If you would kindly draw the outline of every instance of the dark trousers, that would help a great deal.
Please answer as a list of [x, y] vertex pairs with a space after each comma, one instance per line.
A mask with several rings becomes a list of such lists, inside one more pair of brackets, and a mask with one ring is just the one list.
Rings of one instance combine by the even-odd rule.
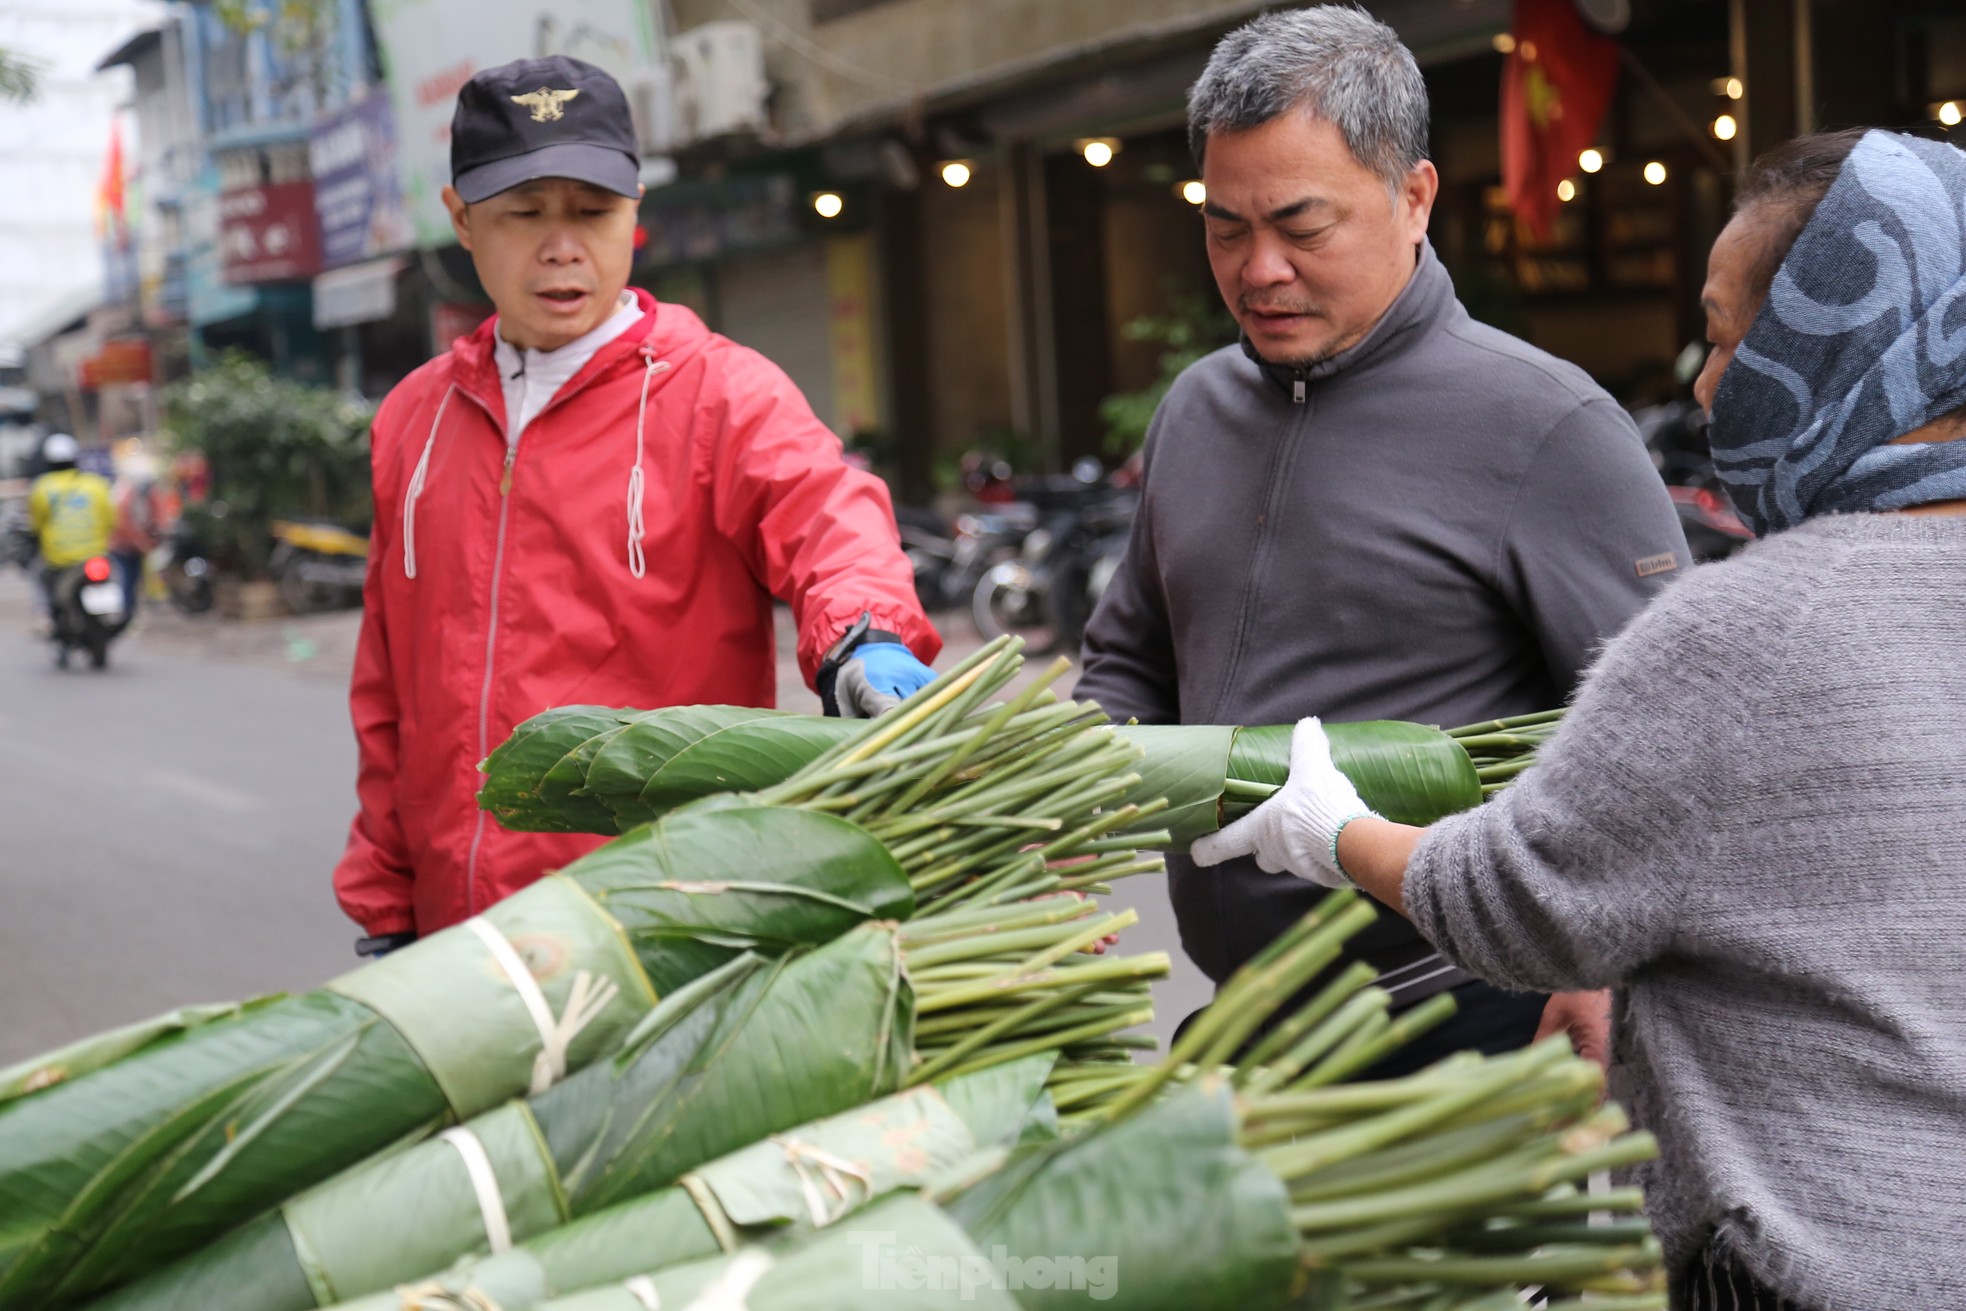
[[111, 556], [117, 567], [118, 580], [122, 590], [124, 606], [124, 619], [126, 623], [135, 617], [144, 573], [145, 556], [142, 552], [133, 550], [112, 551]]
[[1673, 1291], [1671, 1304], [1675, 1311], [1808, 1311], [1804, 1307], [1775, 1293], [1741, 1270], [1724, 1248], [1710, 1242], [1682, 1275]]

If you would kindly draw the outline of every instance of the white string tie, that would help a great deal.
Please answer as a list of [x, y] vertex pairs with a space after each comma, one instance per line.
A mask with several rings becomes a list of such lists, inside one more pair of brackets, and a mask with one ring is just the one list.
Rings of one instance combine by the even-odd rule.
[[447, 390], [437, 409], [424, 447], [406, 491], [402, 511], [404, 542], [404, 569], [406, 578], [413, 580], [417, 577], [415, 534], [415, 517], [416, 503], [424, 491], [431, 457], [440, 424], [450, 399], [457, 389], [455, 382]]
[[482, 917], [474, 917], [464, 923], [483, 942], [519, 994], [543, 1044], [535, 1060], [529, 1095], [540, 1094], [565, 1077], [571, 1044], [611, 1004], [620, 991], [617, 982], [607, 978], [597, 979], [585, 969], [575, 974], [564, 1009], [556, 1021], [548, 1001], [518, 952], [498, 929]]
[[[871, 1197], [874, 1187], [871, 1172], [851, 1161], [820, 1148], [793, 1140], [773, 1136], [771, 1140], [784, 1149], [787, 1161], [798, 1178], [806, 1205], [815, 1228], [823, 1228], [846, 1213], [853, 1196], [852, 1182], [857, 1181], [864, 1190], [864, 1195]], [[828, 1193], [840, 1204], [836, 1210], [828, 1204]]]
[[746, 1248], [733, 1257], [720, 1275], [705, 1285], [683, 1311], [748, 1311], [748, 1295], [774, 1265], [773, 1258], [758, 1248]]
[[646, 567], [643, 546], [645, 535], [644, 499], [645, 479], [643, 464], [645, 449], [645, 420], [650, 386], [656, 374], [669, 370], [669, 362], [656, 359], [651, 355], [648, 359], [640, 395], [637, 418], [635, 460], [629, 475], [626, 503], [627, 529], [627, 561], [630, 574], [638, 580], [645, 576]]
[[660, 1295], [652, 1279], [646, 1275], [640, 1275], [626, 1281], [622, 1286], [646, 1311], [661, 1311], [661, 1300]]
[[491, 1161], [482, 1143], [470, 1129], [459, 1125], [444, 1131], [438, 1136], [456, 1150], [461, 1158], [478, 1203], [490, 1250], [493, 1255], [501, 1254], [513, 1246], [507, 1213]]

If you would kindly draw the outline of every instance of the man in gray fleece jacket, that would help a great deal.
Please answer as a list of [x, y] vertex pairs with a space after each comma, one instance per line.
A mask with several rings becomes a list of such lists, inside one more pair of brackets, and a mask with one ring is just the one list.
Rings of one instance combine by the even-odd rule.
[[[1469, 318], [1424, 236], [1437, 180], [1426, 155], [1427, 100], [1417, 66], [1392, 31], [1355, 9], [1332, 7], [1271, 14], [1224, 38], [1190, 96], [1191, 129], [1207, 183], [1207, 246], [1222, 294], [1246, 333], [1243, 344], [1211, 355], [1181, 375], [1155, 417], [1146, 445], [1144, 498], [1125, 560], [1089, 624], [1080, 692], [1116, 716], [1151, 723], [1285, 724], [1312, 713], [1334, 720], [1393, 718], [1450, 725], [1556, 707], [1566, 700], [1594, 651], [1688, 561], [1676, 515], [1628, 417], [1580, 370]], [[1319, 889], [1266, 875], [1246, 860], [1207, 871], [1170, 857], [1170, 888], [1185, 950], [1218, 983], [1319, 900]], [[1447, 966], [1404, 922], [1389, 916], [1353, 943], [1405, 1005], [1455, 985], [1462, 1014], [1405, 1058], [1412, 1064], [1460, 1046], [1505, 1051], [1534, 1037], [1543, 999], [1499, 992]]]

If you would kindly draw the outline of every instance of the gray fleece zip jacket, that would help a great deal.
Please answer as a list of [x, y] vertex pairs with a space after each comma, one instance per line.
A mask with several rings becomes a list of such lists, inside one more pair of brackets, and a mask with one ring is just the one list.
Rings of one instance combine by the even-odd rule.
[[[1452, 725], [1562, 705], [1595, 650], [1689, 562], [1676, 514], [1629, 418], [1583, 371], [1469, 318], [1430, 247], [1422, 246], [1411, 283], [1363, 341], [1304, 371], [1262, 365], [1235, 347], [1208, 356], [1177, 379], [1147, 435], [1143, 500], [1125, 559], [1089, 624], [1079, 695], [1146, 723], [1284, 724], [1314, 713], [1333, 721], [1391, 718]], [[1306, 883], [1265, 875], [1248, 859], [1201, 871], [1179, 855], [1169, 859], [1171, 892], [1186, 952], [1218, 983], [1324, 895]], [[1409, 925], [1390, 914], [1352, 944], [1354, 953], [1390, 969], [1428, 953]]]
[[1672, 1261], [1686, 1262], [1712, 1232], [1755, 1279], [1808, 1311], [1962, 1311], [1966, 1306], [1966, 658], [1966, 519], [1860, 514], [1819, 518], [1689, 575], [1608, 648], [1540, 762], [1488, 805], [1434, 826], [1409, 863], [1403, 899], [1417, 927], [1467, 970], [1506, 987], [1554, 990], [1616, 986], [1611, 1091], [1661, 1141], [1661, 1160], [1641, 1171], [1651, 1217]]

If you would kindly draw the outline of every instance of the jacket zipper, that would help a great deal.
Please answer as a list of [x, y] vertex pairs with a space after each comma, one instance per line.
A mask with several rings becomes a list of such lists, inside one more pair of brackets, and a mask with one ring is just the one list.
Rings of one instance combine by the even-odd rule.
[[1303, 431], [1308, 421], [1309, 409], [1303, 394], [1305, 387], [1304, 370], [1295, 370], [1293, 404], [1305, 406], [1288, 433], [1278, 443], [1267, 469], [1268, 492], [1251, 558], [1249, 579], [1236, 629], [1235, 638], [1209, 722], [1224, 722], [1225, 705], [1238, 674], [1256, 609], [1256, 599], [1274, 529], [1274, 522], [1286, 497], [1286, 476], [1305, 437]]
[[[508, 443], [499, 484], [500, 504], [490, 590], [484, 673], [479, 707], [478, 736], [480, 761], [489, 755], [489, 718], [495, 670], [495, 646], [498, 627], [500, 595], [510, 507], [510, 494], [518, 442]], [[477, 867], [488, 815], [480, 808], [467, 861], [466, 888], [466, 914], [476, 914]]]
[[1307, 395], [1307, 371], [1301, 368], [1292, 370], [1292, 403], [1296, 405], [1302, 405], [1306, 403]]

